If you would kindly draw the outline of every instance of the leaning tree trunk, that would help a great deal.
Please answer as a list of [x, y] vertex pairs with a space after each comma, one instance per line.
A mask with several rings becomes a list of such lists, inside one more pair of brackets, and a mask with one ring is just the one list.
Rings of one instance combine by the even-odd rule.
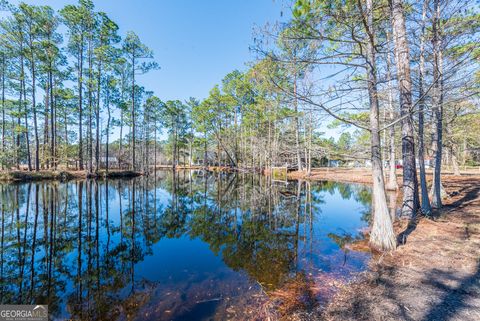
[[388, 209], [386, 197], [381, 154], [381, 148], [379, 126], [379, 104], [378, 100], [376, 67], [375, 54], [375, 43], [373, 27], [373, 9], [372, 0], [367, 0], [367, 21], [363, 20], [366, 28], [369, 40], [367, 44], [367, 61], [368, 83], [368, 89], [370, 108], [371, 147], [372, 172], [373, 184], [373, 224], [370, 236], [370, 243], [372, 247], [386, 251], [396, 249], [396, 239], [391, 218]]
[[407, 40], [406, 27], [404, 11], [404, 5], [402, 0], [391, 0], [392, 10], [392, 21], [395, 49], [395, 57], [397, 69], [397, 74], [400, 96], [400, 108], [402, 120], [402, 147], [403, 169], [403, 191], [402, 216], [410, 218], [414, 218], [418, 207], [418, 185], [417, 180], [413, 123], [411, 114], [412, 104], [412, 84], [410, 72], [410, 63], [409, 46]]

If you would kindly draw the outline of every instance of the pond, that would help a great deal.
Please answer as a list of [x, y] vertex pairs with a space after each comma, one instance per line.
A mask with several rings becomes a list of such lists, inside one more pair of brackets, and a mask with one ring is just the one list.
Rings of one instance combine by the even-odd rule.
[[198, 320], [251, 319], [256, 307], [297, 284], [308, 285], [308, 298], [300, 300], [306, 304], [321, 302], [332, 294], [335, 282], [346, 282], [364, 269], [370, 256], [368, 252], [351, 251], [344, 244], [362, 239], [370, 217], [371, 192], [367, 186], [329, 182], [276, 182], [264, 176], [239, 173], [233, 174], [196, 171], [160, 171], [156, 176], [117, 180], [83, 180], [64, 182], [40, 182], [0, 185], [1, 217], [0, 304], [48, 304], [53, 319], [118, 320]]

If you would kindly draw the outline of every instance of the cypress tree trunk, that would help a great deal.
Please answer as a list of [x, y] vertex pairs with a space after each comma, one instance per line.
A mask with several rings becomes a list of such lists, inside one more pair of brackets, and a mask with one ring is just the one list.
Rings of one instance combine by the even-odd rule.
[[[373, 26], [373, 7], [372, 0], [367, 0], [366, 5], [367, 17], [363, 19], [368, 36], [367, 49], [367, 62], [366, 60], [368, 79], [367, 83], [369, 96], [370, 112], [371, 144], [372, 176], [373, 182], [373, 211], [374, 215], [370, 241], [371, 246], [380, 250], [390, 251], [396, 249], [396, 240], [392, 222], [387, 205], [381, 155], [381, 148], [379, 126], [379, 104], [378, 100], [375, 49], [375, 42]], [[363, 12], [363, 7], [358, 8]]]
[[415, 217], [418, 206], [418, 186], [416, 172], [415, 150], [413, 122], [411, 114], [412, 102], [412, 83], [410, 73], [410, 63], [409, 46], [407, 40], [403, 0], [391, 0], [392, 10], [392, 21], [395, 49], [395, 56], [400, 96], [400, 106], [401, 116], [404, 117], [402, 121], [402, 147], [403, 169], [403, 192], [402, 215], [411, 219]]

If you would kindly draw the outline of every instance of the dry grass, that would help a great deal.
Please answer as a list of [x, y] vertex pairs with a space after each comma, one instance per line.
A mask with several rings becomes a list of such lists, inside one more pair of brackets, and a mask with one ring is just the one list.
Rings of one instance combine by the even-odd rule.
[[[370, 272], [365, 273], [362, 281], [343, 288], [330, 303], [322, 313], [322, 318], [328, 320], [480, 320], [480, 177], [447, 177], [444, 181], [445, 188], [452, 197], [445, 202], [445, 207], [435, 221], [422, 218], [404, 234], [406, 243], [400, 246], [394, 253], [376, 257], [372, 260]], [[402, 222], [396, 226], [398, 234], [405, 232], [406, 224]]]

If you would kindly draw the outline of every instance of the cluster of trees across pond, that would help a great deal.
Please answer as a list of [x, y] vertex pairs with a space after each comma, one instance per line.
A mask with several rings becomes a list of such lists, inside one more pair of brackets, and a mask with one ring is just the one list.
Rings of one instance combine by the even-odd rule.
[[[312, 166], [324, 164], [324, 159], [368, 159], [372, 166], [375, 216], [371, 237], [372, 245], [382, 249], [394, 249], [396, 242], [386, 203], [385, 188], [398, 189], [395, 168], [400, 153], [403, 166], [403, 216], [413, 219], [419, 209], [428, 216], [432, 207], [441, 208], [441, 168], [448, 162], [459, 173], [459, 165], [478, 164], [480, 131], [479, 102], [479, 11], [474, 1], [447, 0], [426, 0], [418, 2], [400, 0], [372, 1], [296, 0], [291, 7], [291, 18], [287, 21], [257, 30], [252, 48], [257, 58], [245, 72], [232, 71], [202, 101], [192, 98], [185, 102], [162, 100], [136, 82], [136, 76], [158, 68], [151, 51], [132, 31], [120, 38], [117, 25], [105, 13], [96, 11], [91, 0], [81, 0], [75, 5], [68, 5], [56, 12], [47, 6], [35, 6], [22, 3], [16, 7], [2, 1], [2, 7], [10, 12], [0, 21], [1, 130], [2, 136], [0, 161], [3, 168], [27, 166], [30, 171], [67, 166], [97, 174], [104, 158], [108, 169], [110, 156], [114, 156], [118, 165], [145, 172], [158, 163], [227, 165], [233, 167], [266, 168], [285, 164], [309, 172]], [[319, 129], [328, 119], [330, 126], [346, 126], [352, 128], [336, 142], [323, 138]], [[432, 159], [434, 176], [431, 205], [426, 177], [425, 159]], [[388, 175], [384, 175], [384, 164], [388, 158]], [[165, 141], [160, 133], [163, 129], [168, 135]], [[109, 141], [115, 132], [120, 138]]]

